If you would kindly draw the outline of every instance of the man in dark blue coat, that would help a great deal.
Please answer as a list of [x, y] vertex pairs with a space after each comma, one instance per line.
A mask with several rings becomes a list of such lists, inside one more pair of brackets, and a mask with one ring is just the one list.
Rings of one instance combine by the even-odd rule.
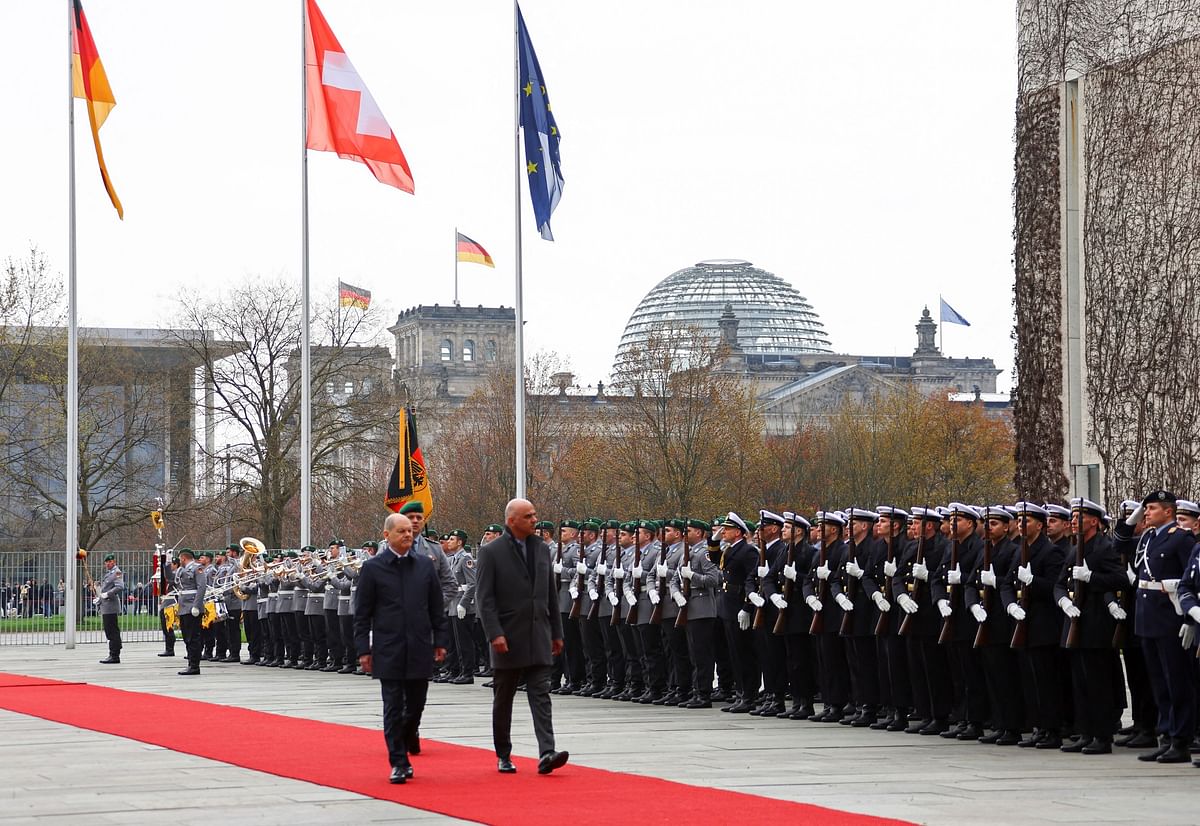
[[445, 659], [448, 634], [441, 584], [432, 559], [412, 552], [413, 538], [412, 523], [405, 515], [391, 514], [384, 523], [384, 542], [378, 553], [362, 565], [356, 590], [355, 643], [361, 668], [380, 681], [382, 690], [384, 733], [392, 769], [389, 782], [401, 784], [413, 776], [408, 752], [419, 753], [418, 729], [435, 663]]

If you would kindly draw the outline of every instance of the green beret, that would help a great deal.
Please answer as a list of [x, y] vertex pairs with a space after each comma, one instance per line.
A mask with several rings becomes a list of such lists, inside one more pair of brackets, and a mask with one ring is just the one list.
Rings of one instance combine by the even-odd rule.
[[376, 540], [367, 540], [362, 543], [360, 547], [363, 548], [370, 548], [378, 550], [379, 544]]
[[686, 519], [686, 526], [689, 528], [695, 528], [707, 532], [711, 531], [711, 525], [703, 520], [692, 518]]
[[468, 538], [467, 534], [464, 530], [460, 529], [456, 529], [449, 532], [448, 537], [455, 537], [465, 542]]
[[334, 538], [328, 543], [328, 547], [339, 546], [343, 546], [345, 545], [344, 541], [338, 538]]
[[726, 515], [722, 514], [715, 517], [711, 520], [711, 525], [715, 526], [720, 525], [726, 521]]
[[192, 549], [186, 547], [179, 549], [178, 554], [181, 556], [185, 554], [194, 557], [195, 555]]
[[620, 529], [621, 525], [619, 521], [615, 519], [609, 519], [607, 520], [603, 520], [601, 524], [603, 528], [608, 529]]
[[438, 538], [439, 535], [437, 533], [432, 527], [427, 527], [424, 531], [424, 536], [428, 538]]
[[603, 524], [605, 520], [599, 517], [592, 516], [594, 517], [588, 517], [582, 521], [587, 522], [595, 523], [597, 525]]
[[638, 529], [638, 522], [633, 521], [623, 523], [619, 526], [620, 532], [633, 533]]
[[317, 548], [312, 545], [306, 545], [299, 549], [303, 552], [316, 552]]
[[424, 514], [424, 507], [422, 502], [418, 500], [411, 500], [403, 505], [399, 511], [400, 514], [419, 513]]
[[551, 531], [555, 530], [555, 526], [553, 522], [541, 520], [535, 523], [534, 530], [546, 530]]
[[438, 537], [440, 541], [448, 541], [451, 536], [451, 534], [447, 533], [448, 534], [443, 534]]
[[759, 523], [752, 520], [746, 520], [747, 529], [752, 533], [758, 529]]
[[673, 518], [665, 520], [665, 526], [668, 527], [677, 529], [683, 531], [687, 525], [683, 519]]
[[503, 528], [501, 525], [493, 523], [486, 526], [485, 532], [499, 533], [503, 533]]
[[658, 522], [654, 520], [646, 520], [644, 519], [637, 522], [638, 528], [655, 532], [661, 527]]
[[588, 520], [581, 523], [581, 529], [587, 531], [599, 532], [600, 528], [600, 524], [598, 520]]
[[578, 530], [581, 526], [580, 522], [575, 520], [564, 520], [560, 522], [560, 528], [567, 528], [574, 529]]
[[176, 565], [181, 565], [183, 560], [178, 556], [173, 556], [170, 561]]
[[104, 556], [103, 560], [104, 562], [115, 561], [116, 559], [114, 554], [111, 553]]
[[198, 555], [201, 558], [207, 557], [211, 560], [214, 556], [214, 552], [210, 550], [201, 550]]

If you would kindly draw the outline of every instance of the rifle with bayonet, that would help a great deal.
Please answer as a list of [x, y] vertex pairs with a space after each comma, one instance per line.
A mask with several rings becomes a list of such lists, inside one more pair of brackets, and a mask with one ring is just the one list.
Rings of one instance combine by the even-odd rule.
[[[765, 624], [766, 618], [765, 600], [766, 576], [759, 576], [757, 593], [759, 598], [764, 604], [756, 608], [755, 614], [751, 628], [756, 631], [761, 630]], [[765, 549], [766, 543], [761, 537], [760, 533], [758, 553], [759, 557], [758, 570], [768, 566]], [[762, 523], [762, 515], [760, 511], [760, 532]]]
[[636, 625], [638, 618], [638, 601], [640, 597], [641, 585], [642, 549], [640, 542], [640, 530], [635, 530], [635, 550], [632, 568], [630, 573], [632, 580], [631, 588], [634, 600], [626, 615], [626, 625]]
[[[688, 621], [688, 608], [690, 604], [691, 592], [691, 579], [683, 577], [680, 573], [680, 591], [686, 601], [678, 610], [675, 623], [675, 628], [684, 628]], [[688, 520], [685, 516], [683, 520], [683, 554], [680, 561], [680, 566], [686, 565], [691, 568], [691, 552], [687, 536]]]
[[[847, 557], [843, 569], [845, 581], [843, 591], [844, 595], [853, 603], [859, 584], [858, 579], [848, 573], [845, 569], [851, 562], [857, 564], [857, 545], [854, 539], [853, 527], [854, 513], [855, 508], [851, 506], [848, 521]], [[839, 635], [844, 637], [851, 636], [853, 629], [853, 610], [844, 611], [839, 631]]]
[[[984, 571], [988, 571], [993, 565], [993, 557], [994, 545], [991, 535], [990, 525], [987, 518], [988, 511], [985, 509], [985, 543], [982, 564], [976, 574], [980, 581], [979, 596], [979, 604], [986, 614], [990, 607], [991, 587], [986, 585], [982, 582], [982, 575]], [[986, 646], [989, 641], [989, 632], [988, 623], [985, 618], [984, 622], [978, 623], [977, 631], [972, 648], [980, 648]]]
[[[952, 612], [944, 618], [942, 627], [938, 640], [938, 644], [946, 644], [953, 639], [954, 618], [953, 609], [955, 586], [947, 580], [947, 600]], [[958, 514], [954, 513], [951, 520], [951, 531], [953, 539], [947, 574], [958, 569], [961, 543], [957, 533]]]
[[[914, 565], [919, 564], [924, 565], [925, 521], [924, 514], [918, 522], [918, 530], [917, 545], [914, 557]], [[922, 589], [926, 582], [914, 576], [908, 586], [912, 598], [919, 607], [922, 596]], [[909, 637], [912, 633], [917, 613], [910, 614], [906, 613], [900, 624], [899, 636]], [[923, 511], [927, 514], [927, 506]]]
[[655, 567], [655, 572], [657, 583], [658, 602], [654, 605], [649, 622], [655, 625], [661, 625], [663, 617], [664, 603], [668, 596], [667, 580], [665, 576], [658, 576], [658, 570], [665, 562], [668, 545], [666, 538], [667, 521], [664, 517], [662, 523], [660, 547]]
[[[1083, 510], [1081, 506], [1077, 511], [1076, 528], [1073, 534], [1073, 543], [1075, 550], [1075, 567], [1084, 566], [1085, 558], [1085, 546], [1083, 534]], [[1081, 616], [1071, 617], [1068, 632], [1064, 648], [1078, 648], [1081, 642], [1080, 620]], [[1081, 612], [1085, 602], [1085, 583], [1072, 578], [1073, 588], [1071, 596], [1071, 603]]]
[[[577, 570], [575, 578], [575, 594], [569, 614], [569, 619], [580, 619], [583, 595], [586, 589], [586, 573], [580, 573]], [[583, 544], [583, 536], [581, 528], [577, 538], [577, 553], [576, 566], [583, 564], [586, 572], [586, 550]]]
[[[782, 588], [782, 596], [788, 607], [779, 610], [776, 622], [772, 630], [773, 634], [779, 635], [786, 634], [787, 620], [794, 589], [794, 581], [784, 576]], [[795, 554], [797, 542], [797, 532], [802, 529], [799, 524], [793, 523], [791, 540], [788, 545], [785, 567], [795, 566]]]
[[600, 574], [598, 569], [603, 564], [606, 569], [607, 555], [607, 526], [601, 523], [601, 537], [602, 549], [597, 561], [597, 599], [592, 601], [587, 618], [589, 620], [594, 620], [598, 618], [599, 614], [601, 600], [606, 598], [605, 576]]
[[561, 521], [558, 528], [558, 538], [556, 554], [556, 560], [555, 567], [560, 572], [555, 574], [556, 586], [556, 590], [561, 590], [562, 584], [562, 577], [561, 573], [563, 558], [563, 525]]
[[[828, 579], [821, 579], [816, 573], [816, 569], [827, 565], [828, 557], [827, 543], [824, 538], [824, 524], [821, 526], [821, 546], [818, 554], [817, 565], [813, 572], [817, 579], [817, 583], [815, 596], [823, 608], [829, 597], [829, 588]], [[813, 612], [813, 617], [809, 631], [810, 635], [822, 634], [824, 630], [823, 610]], [[823, 516], [823, 510], [818, 516]]]
[[[1029, 608], [1030, 596], [1030, 585], [1024, 583], [1017, 577], [1017, 598], [1019, 606], [1025, 614], [1026, 618], [1017, 621], [1014, 627], [1010, 647], [1014, 649], [1025, 648], [1027, 644], [1027, 616]], [[1020, 516], [1020, 524], [1022, 537], [1020, 563], [1020, 567], [1030, 566], [1030, 551], [1027, 532], [1027, 514], [1024, 510], [1024, 497], [1022, 503], [1022, 512]]]
[[[889, 528], [887, 540], [886, 563], [895, 563], [894, 544], [896, 517], [894, 507], [889, 518]], [[875, 636], [886, 636], [890, 623], [890, 612], [880, 611], [874, 632]], [[893, 577], [885, 576], [884, 597], [890, 601], [892, 597]]]

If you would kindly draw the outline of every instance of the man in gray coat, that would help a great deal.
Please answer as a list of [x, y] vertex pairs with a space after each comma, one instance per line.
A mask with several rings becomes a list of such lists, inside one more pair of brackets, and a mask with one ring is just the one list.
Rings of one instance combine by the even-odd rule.
[[562, 620], [558, 610], [557, 591], [549, 551], [544, 542], [533, 534], [537, 519], [534, 505], [525, 499], [512, 499], [505, 508], [506, 529], [500, 537], [480, 548], [476, 589], [477, 608], [486, 636], [491, 645], [491, 660], [494, 672], [493, 723], [494, 744], [500, 773], [513, 773], [517, 770], [511, 760], [511, 726], [512, 704], [518, 683], [525, 682], [539, 750], [538, 772], [544, 775], [567, 764], [568, 752], [555, 750], [549, 682], [554, 658], [563, 650]]
[[122, 643], [118, 621], [122, 608], [122, 602], [125, 592], [123, 574], [117, 565], [113, 554], [108, 554], [104, 558], [105, 573], [97, 589], [93, 603], [97, 606], [102, 619], [104, 633], [109, 645], [109, 656], [105, 659], [98, 662], [102, 664], [119, 664]]

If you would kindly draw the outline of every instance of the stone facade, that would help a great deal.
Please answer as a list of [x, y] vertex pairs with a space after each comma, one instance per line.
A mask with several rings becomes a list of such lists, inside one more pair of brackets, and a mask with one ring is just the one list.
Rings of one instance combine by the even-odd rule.
[[402, 312], [389, 330], [395, 341], [395, 380], [402, 389], [407, 389], [415, 399], [430, 394], [444, 398], [466, 398], [484, 384], [488, 370], [504, 362], [511, 363], [514, 351], [515, 309], [502, 307], [484, 307], [444, 306], [421, 305]]

